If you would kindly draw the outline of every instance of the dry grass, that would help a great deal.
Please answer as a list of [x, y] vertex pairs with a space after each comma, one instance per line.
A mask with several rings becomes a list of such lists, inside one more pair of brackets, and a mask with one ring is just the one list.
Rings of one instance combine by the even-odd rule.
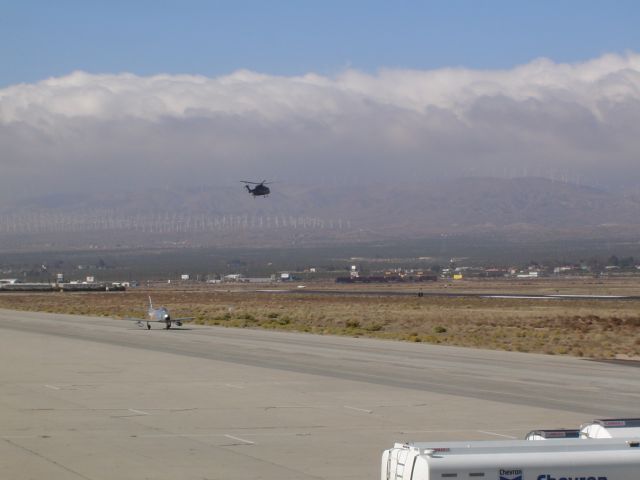
[[[321, 295], [257, 293], [248, 289], [226, 290], [219, 287], [206, 290], [139, 289], [121, 293], [88, 293], [0, 294], [0, 308], [117, 317], [142, 317], [146, 309], [147, 296], [151, 294], [155, 301], [169, 307], [173, 316], [193, 316], [198, 324], [245, 328], [262, 328], [300, 331], [322, 334], [362, 336], [438, 344], [602, 358], [640, 358], [640, 316], [637, 301], [551, 300], [457, 298], [438, 297], [330, 296]], [[482, 289], [496, 291], [496, 285], [483, 284]], [[619, 293], [619, 289], [606, 285], [607, 293]], [[544, 284], [544, 290], [557, 291], [552, 285]], [[467, 290], [481, 287], [465, 285]], [[625, 284], [625, 294], [632, 290]], [[583, 287], [580, 292], [593, 291]], [[444, 288], [439, 284], [431, 288]]]

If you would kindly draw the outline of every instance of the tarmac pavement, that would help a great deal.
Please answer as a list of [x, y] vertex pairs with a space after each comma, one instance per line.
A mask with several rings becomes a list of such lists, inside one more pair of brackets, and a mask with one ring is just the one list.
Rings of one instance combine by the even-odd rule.
[[381, 451], [397, 441], [456, 440], [521, 438], [535, 428], [573, 427], [597, 417], [639, 417], [640, 371], [632, 365], [595, 362], [574, 358], [478, 350], [357, 338], [346, 338], [281, 332], [203, 327], [148, 331], [123, 320], [0, 310], [0, 478], [33, 479], [366, 479], [379, 478]]

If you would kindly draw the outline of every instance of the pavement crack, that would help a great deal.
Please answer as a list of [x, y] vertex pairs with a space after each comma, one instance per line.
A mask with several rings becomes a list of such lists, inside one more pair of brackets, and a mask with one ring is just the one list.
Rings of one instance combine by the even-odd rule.
[[80, 478], [87, 480], [92, 480], [91, 477], [88, 477], [56, 461], [41, 454], [36, 451], [21, 445], [6, 438], [2, 439], [9, 444], [17, 448], [37, 457], [62, 469]]

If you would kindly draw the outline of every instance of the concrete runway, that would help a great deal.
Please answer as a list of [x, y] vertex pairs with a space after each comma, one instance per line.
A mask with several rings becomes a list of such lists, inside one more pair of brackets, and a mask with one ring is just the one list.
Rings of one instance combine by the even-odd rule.
[[549, 356], [488, 351], [364, 339], [315, 336], [303, 334], [204, 327], [148, 331], [123, 320], [0, 310], [0, 478], [23, 479], [306, 479], [379, 479], [380, 452], [395, 441], [454, 440], [520, 438], [534, 428], [575, 427], [594, 418], [639, 415], [640, 371], [633, 366]]

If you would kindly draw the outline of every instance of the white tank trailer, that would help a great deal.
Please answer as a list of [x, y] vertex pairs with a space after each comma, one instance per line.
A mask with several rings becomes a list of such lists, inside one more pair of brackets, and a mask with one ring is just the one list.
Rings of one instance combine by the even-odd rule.
[[608, 419], [596, 419], [590, 422], [583, 424], [577, 429], [567, 429], [563, 428], [553, 429], [540, 429], [530, 431], [525, 437], [526, 440], [549, 440], [569, 438], [594, 439], [617, 438], [640, 438], [640, 418], [612, 418]]
[[[612, 438], [640, 438], [640, 418], [620, 418], [616, 419], [597, 419], [589, 423], [581, 425], [580, 430], [580, 437], [589, 439]], [[640, 471], [638, 477], [640, 479]]]
[[640, 440], [616, 439], [586, 441], [574, 438], [534, 442], [527, 440], [455, 442], [397, 443], [392, 448], [382, 453], [381, 480], [561, 480], [640, 480]]
[[566, 439], [573, 438], [575, 439], [580, 438], [580, 429], [542, 429], [540, 430], [534, 430], [528, 433], [525, 437], [526, 440], [549, 440]]

